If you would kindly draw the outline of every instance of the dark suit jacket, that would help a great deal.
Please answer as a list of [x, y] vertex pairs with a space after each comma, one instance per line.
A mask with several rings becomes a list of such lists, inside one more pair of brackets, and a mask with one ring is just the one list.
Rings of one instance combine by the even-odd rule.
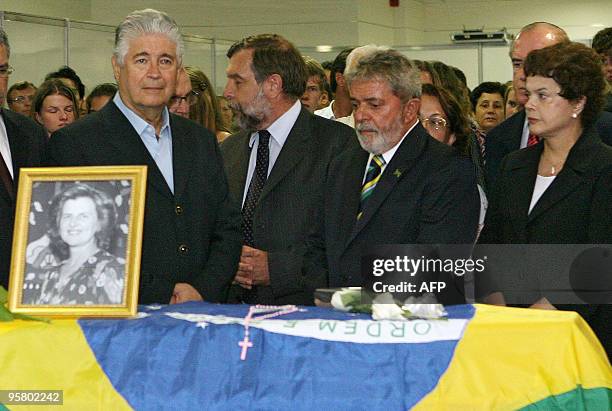
[[[268, 252], [270, 287], [256, 287], [250, 292], [245, 292], [238, 286], [234, 286], [230, 302], [241, 300], [251, 303], [274, 304], [313, 304], [313, 289], [317, 286], [325, 286], [324, 282], [320, 284], [310, 284], [300, 275], [305, 240], [313, 222], [313, 216], [322, 199], [325, 177], [329, 164], [344, 148], [349, 141], [356, 141], [355, 131], [346, 125], [314, 115], [302, 108], [269, 175], [254, 213], [253, 224], [255, 247]], [[241, 205], [246, 181], [250, 152], [249, 144], [250, 133], [241, 132], [227, 138], [222, 144], [221, 149], [225, 162], [231, 194]]]
[[[499, 178], [487, 214], [483, 231], [479, 240], [481, 244], [612, 244], [612, 148], [602, 143], [595, 130], [590, 129], [583, 134], [571, 150], [561, 171], [536, 204], [532, 211], [528, 213], [543, 147], [543, 143], [508, 154], [502, 163]], [[574, 306], [561, 308], [573, 309], [583, 315], [604, 343], [609, 355], [612, 351], [612, 318], [610, 306]]]
[[135, 130], [113, 102], [109, 102], [100, 112], [92, 114], [53, 134], [49, 146], [49, 163], [55, 165], [75, 166], [110, 165], [148, 165], [148, 173], [143, 238], [139, 303], [167, 303], [177, 282], [189, 283], [197, 289], [206, 301], [225, 301], [227, 289], [236, 270], [240, 251], [239, 211], [229, 200], [228, 188], [220, 154], [214, 135], [195, 123], [171, 114], [170, 119], [172, 138], [174, 181], [174, 196], [167, 185], [159, 169]]
[[[0, 108], [0, 112], [6, 128], [11, 153], [13, 173], [15, 179], [13, 188], [17, 188], [20, 168], [40, 166], [42, 162], [47, 139], [44, 130], [33, 121], [26, 117], [6, 109]], [[0, 183], [0, 286], [8, 287], [9, 270], [11, 254], [15, 207], [15, 192], [11, 198], [4, 185]]]
[[[384, 171], [366, 205], [361, 219], [357, 221], [362, 183], [369, 156], [360, 146], [354, 146], [347, 150], [332, 163], [328, 177], [323, 214], [317, 221], [321, 223], [310, 237], [305, 270], [312, 277], [323, 276], [327, 270], [331, 287], [360, 286], [362, 282], [360, 263], [362, 255], [375, 244], [471, 244], [475, 240], [480, 206], [474, 166], [469, 158], [461, 156], [456, 150], [439, 142], [427, 134], [419, 123], [405, 138]], [[446, 293], [438, 298], [444, 303], [464, 303], [463, 282], [456, 276], [449, 283], [455, 283], [455, 289], [448, 288]]]
[[[489, 132], [486, 137], [485, 164], [485, 176], [488, 190], [494, 189], [499, 172], [502, 159], [509, 153], [520, 149], [521, 140], [526, 114], [524, 110], [521, 110], [500, 124]], [[602, 141], [606, 144], [612, 146], [612, 113], [606, 112], [602, 112], [598, 118], [596, 124], [596, 128]]]

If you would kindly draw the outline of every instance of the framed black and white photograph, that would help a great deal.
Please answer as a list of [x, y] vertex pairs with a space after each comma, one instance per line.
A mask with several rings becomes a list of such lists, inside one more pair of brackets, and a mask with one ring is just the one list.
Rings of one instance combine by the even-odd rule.
[[84, 317], [115, 317], [136, 315], [146, 183], [146, 166], [103, 166], [90, 167], [23, 168], [20, 173], [9, 285], [9, 309], [14, 312], [38, 315]]

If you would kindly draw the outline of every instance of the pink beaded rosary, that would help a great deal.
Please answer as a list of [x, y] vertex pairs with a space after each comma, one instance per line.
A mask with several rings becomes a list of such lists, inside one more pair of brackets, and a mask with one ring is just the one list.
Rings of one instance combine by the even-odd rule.
[[[262, 305], [250, 306], [247, 316], [246, 316], [244, 320], [245, 333], [244, 334], [244, 339], [237, 344], [242, 348], [241, 351], [240, 359], [245, 361], [248, 348], [253, 347], [253, 343], [249, 340], [249, 329], [251, 321], [259, 321], [287, 314], [298, 311], [298, 307], [294, 305], [272, 306]], [[256, 314], [263, 314], [256, 317], [254, 315]]]

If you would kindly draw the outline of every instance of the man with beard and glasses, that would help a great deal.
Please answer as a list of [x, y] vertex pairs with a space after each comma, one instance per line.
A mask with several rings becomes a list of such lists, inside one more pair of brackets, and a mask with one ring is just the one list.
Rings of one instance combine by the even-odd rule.
[[[317, 225], [309, 237], [303, 274], [312, 277], [328, 277], [330, 287], [359, 286], [363, 284], [360, 265], [363, 257], [376, 245], [387, 244], [470, 244], [475, 240], [479, 213], [479, 199], [474, 168], [469, 159], [463, 157], [453, 148], [437, 141], [427, 133], [418, 120], [421, 90], [419, 69], [402, 54], [394, 50], [378, 50], [360, 59], [355, 68], [346, 73], [354, 112], [355, 126], [361, 147], [350, 147], [331, 163], [324, 192], [323, 214], [310, 219]], [[462, 279], [445, 277], [439, 280], [455, 285], [438, 296], [441, 303], [459, 303], [464, 301]]]
[[322, 199], [325, 174], [329, 164], [351, 141], [356, 144], [354, 131], [345, 125], [313, 115], [300, 104], [300, 97], [304, 94], [307, 77], [307, 72], [303, 58], [293, 45], [280, 35], [264, 34], [246, 38], [234, 44], [228, 51], [227, 83], [224, 93], [235, 113], [241, 131], [225, 140], [221, 146], [231, 193], [242, 205], [244, 245], [229, 301], [268, 304], [313, 304], [313, 288], [326, 284], [301, 276], [303, 245], [316, 210]]

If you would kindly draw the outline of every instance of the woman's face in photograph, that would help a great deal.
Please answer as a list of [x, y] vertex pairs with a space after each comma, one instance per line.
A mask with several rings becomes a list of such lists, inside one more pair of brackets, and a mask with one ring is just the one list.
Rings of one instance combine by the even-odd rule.
[[70, 246], [76, 246], [85, 245], [95, 240], [94, 234], [100, 230], [100, 225], [94, 201], [88, 197], [79, 197], [75, 199], [69, 199], [64, 203], [60, 218], [60, 235], [63, 241]]
[[49, 135], [61, 128], [75, 121], [75, 109], [73, 102], [68, 98], [62, 95], [56, 94], [45, 97], [40, 112], [35, 114], [38, 122], [42, 124], [49, 134]]

